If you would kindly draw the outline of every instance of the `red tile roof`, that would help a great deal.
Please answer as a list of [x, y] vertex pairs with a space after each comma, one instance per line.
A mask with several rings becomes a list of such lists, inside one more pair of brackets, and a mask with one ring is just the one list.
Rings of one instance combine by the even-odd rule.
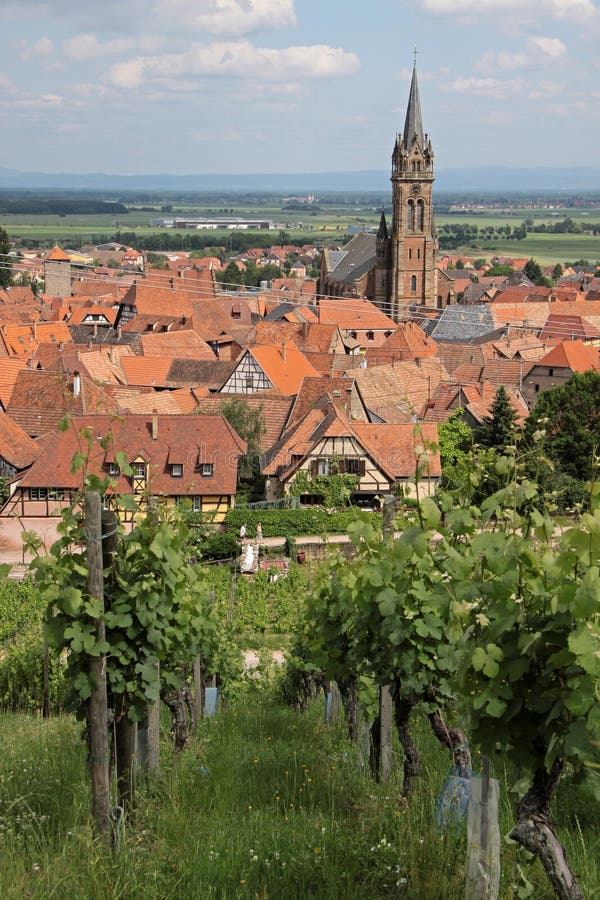
[[563, 341], [538, 361], [537, 365], [549, 367], [569, 369], [574, 372], [582, 373], [586, 371], [600, 369], [600, 365], [598, 349], [589, 346], [579, 341]]
[[[21, 480], [21, 487], [40, 487], [81, 488], [82, 472], [71, 473], [71, 460], [82, 444], [81, 432], [84, 428], [93, 440], [87, 463], [87, 471], [105, 476], [107, 464], [113, 462], [117, 451], [125, 451], [130, 461], [140, 455], [148, 465], [147, 490], [156, 495], [234, 495], [236, 491], [238, 458], [246, 452], [246, 445], [222, 416], [158, 415], [154, 421], [158, 436], [153, 438], [153, 415], [126, 415], [118, 418], [103, 416], [73, 417], [67, 431], [60, 431]], [[131, 478], [122, 474], [115, 479], [115, 492], [132, 493]], [[173, 461], [183, 464], [183, 477], [173, 477], [170, 467]], [[203, 463], [213, 463], [213, 475], [203, 477], [198, 468]], [[107, 450], [101, 444], [108, 434], [112, 437]]]

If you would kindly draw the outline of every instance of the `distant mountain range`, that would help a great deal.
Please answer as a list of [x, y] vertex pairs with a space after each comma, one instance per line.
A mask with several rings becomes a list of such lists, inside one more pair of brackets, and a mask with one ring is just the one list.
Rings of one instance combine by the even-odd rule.
[[[204, 174], [176, 175], [172, 174], [122, 175], [95, 173], [82, 174], [27, 172], [0, 167], [0, 189], [26, 190], [137, 191], [198, 191], [299, 193], [389, 191], [389, 172], [381, 170], [317, 173], [262, 174]], [[600, 191], [600, 167], [572, 168], [540, 168], [478, 167], [440, 170], [436, 175], [436, 191], [452, 193], [523, 193], [548, 192], [565, 194]]]

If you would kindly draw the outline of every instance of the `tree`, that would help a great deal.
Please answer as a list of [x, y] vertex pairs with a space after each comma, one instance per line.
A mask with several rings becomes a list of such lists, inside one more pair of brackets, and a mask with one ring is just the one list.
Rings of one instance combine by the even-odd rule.
[[10, 249], [8, 234], [5, 229], [0, 227], [0, 290], [10, 285], [12, 281], [10, 257], [8, 256]]
[[558, 262], [554, 267], [552, 271], [552, 280], [556, 281], [563, 275], [564, 271], [563, 266]]
[[244, 483], [253, 490], [258, 489], [260, 476], [260, 465], [259, 460], [261, 449], [261, 439], [266, 431], [262, 404], [257, 408], [253, 408], [243, 399], [235, 397], [220, 404], [219, 411], [227, 420], [237, 433], [247, 444], [247, 453], [239, 460], [238, 475], [239, 481]]
[[526, 423], [525, 436], [528, 443], [532, 443], [536, 434], [541, 430], [545, 432], [544, 443], [546, 456], [552, 461], [558, 470], [581, 481], [588, 481], [592, 475], [595, 455], [600, 447], [600, 372], [589, 371], [582, 374], [575, 373], [567, 383], [542, 392]]
[[475, 438], [478, 443], [485, 447], [503, 450], [515, 441], [516, 433], [516, 413], [510, 402], [505, 388], [502, 384], [498, 389], [490, 411], [491, 415], [484, 418], [480, 426], [475, 429]]
[[227, 266], [223, 271], [216, 274], [216, 280], [227, 286], [232, 285], [241, 286], [244, 282], [244, 274], [233, 260]]
[[545, 286], [551, 286], [551, 281], [545, 277], [539, 264], [532, 258], [527, 261], [524, 267], [523, 272], [526, 277], [536, 285]]

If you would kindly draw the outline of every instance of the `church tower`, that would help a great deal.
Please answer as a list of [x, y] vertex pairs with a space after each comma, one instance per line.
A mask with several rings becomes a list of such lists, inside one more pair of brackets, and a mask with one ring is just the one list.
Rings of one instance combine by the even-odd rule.
[[[438, 275], [437, 266], [438, 246], [432, 206], [433, 170], [434, 156], [431, 141], [423, 129], [416, 65], [415, 61], [403, 134], [397, 136], [392, 156], [392, 220], [388, 251], [384, 254], [382, 241], [377, 253], [376, 302], [382, 306], [384, 290], [386, 296], [385, 311], [397, 322], [409, 317], [409, 306], [439, 307], [437, 285]], [[380, 240], [387, 229], [384, 217], [377, 236]]]

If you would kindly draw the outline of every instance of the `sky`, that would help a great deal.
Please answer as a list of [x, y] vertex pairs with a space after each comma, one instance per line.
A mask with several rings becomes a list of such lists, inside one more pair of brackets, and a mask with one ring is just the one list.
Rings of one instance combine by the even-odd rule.
[[279, 173], [388, 169], [396, 132], [402, 131], [415, 46], [425, 129], [432, 136], [437, 168], [564, 166], [572, 168], [598, 164], [600, 140], [600, 0], [251, 0], [0, 0], [0, 167], [47, 172], [103, 172], [112, 174]]

